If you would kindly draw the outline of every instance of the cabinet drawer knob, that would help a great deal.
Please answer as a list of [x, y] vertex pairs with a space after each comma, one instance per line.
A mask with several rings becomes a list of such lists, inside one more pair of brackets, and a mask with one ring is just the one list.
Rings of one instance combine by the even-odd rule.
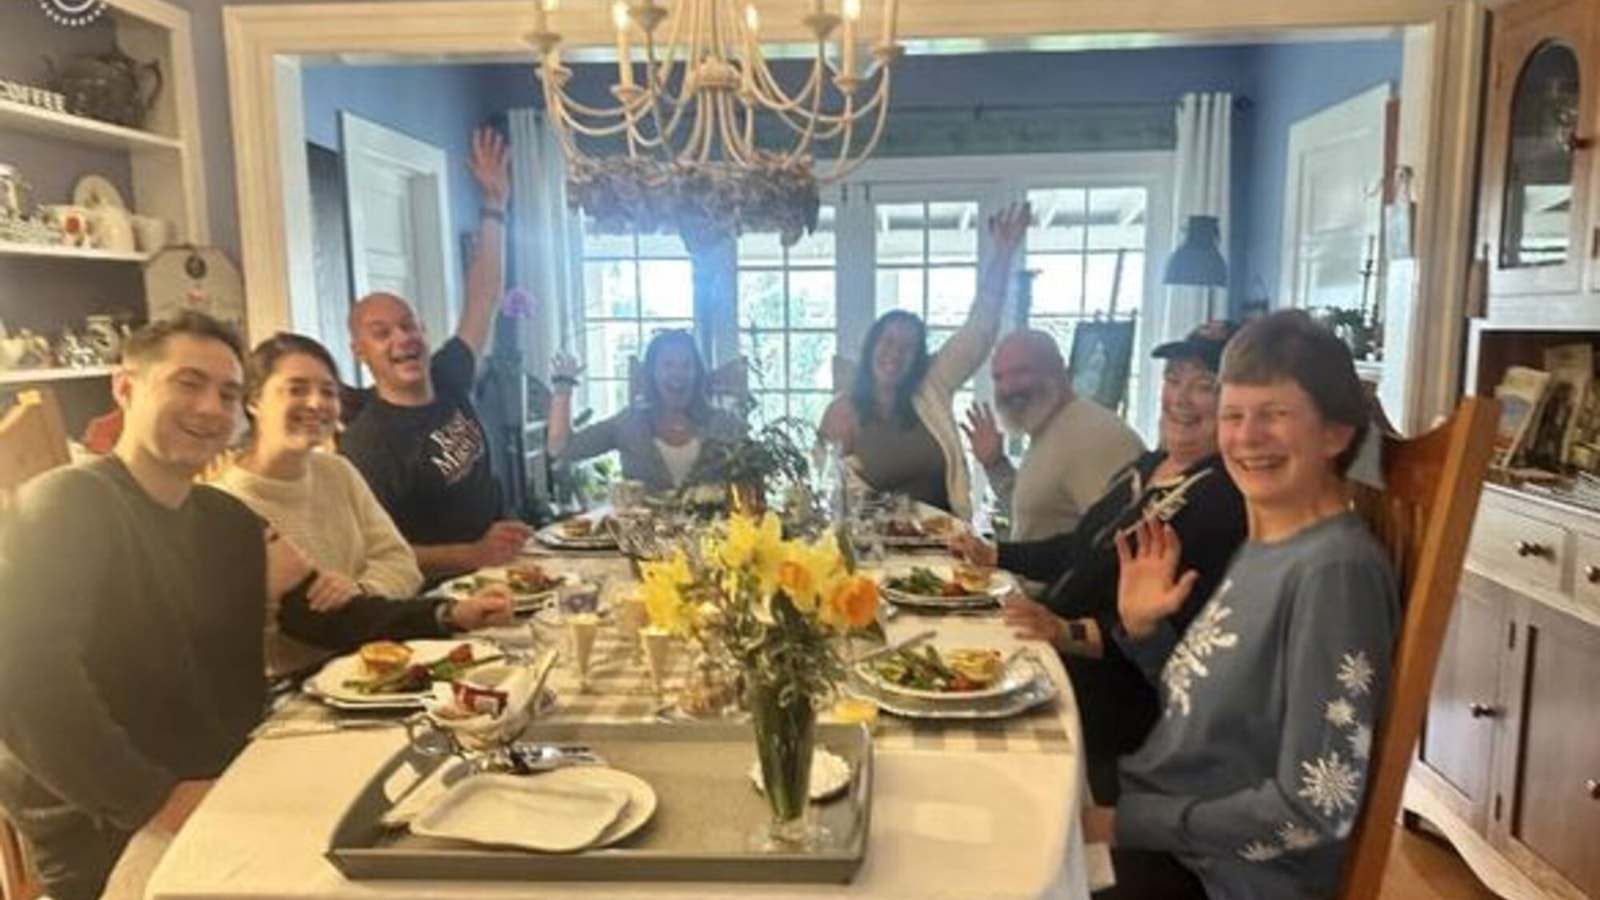
[[1592, 779], [1588, 779], [1585, 783], [1585, 789], [1589, 797], [1592, 799], [1600, 800], [1600, 780]]
[[1549, 558], [1554, 556], [1551, 546], [1527, 540], [1518, 540], [1515, 545], [1516, 554], [1520, 557]]
[[1585, 567], [1584, 574], [1586, 581], [1591, 584], [1600, 584], [1600, 566], [1591, 564]]
[[1494, 718], [1498, 712], [1494, 705], [1476, 702], [1469, 704], [1468, 709], [1470, 716], [1475, 719], [1482, 718]]

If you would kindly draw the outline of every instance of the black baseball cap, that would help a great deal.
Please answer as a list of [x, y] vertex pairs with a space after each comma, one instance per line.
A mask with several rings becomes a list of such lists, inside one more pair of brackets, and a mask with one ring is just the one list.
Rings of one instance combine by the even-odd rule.
[[1152, 357], [1160, 359], [1195, 359], [1214, 373], [1219, 372], [1221, 357], [1226, 343], [1239, 329], [1239, 325], [1227, 320], [1215, 320], [1199, 325], [1181, 340], [1161, 344], [1152, 350]]

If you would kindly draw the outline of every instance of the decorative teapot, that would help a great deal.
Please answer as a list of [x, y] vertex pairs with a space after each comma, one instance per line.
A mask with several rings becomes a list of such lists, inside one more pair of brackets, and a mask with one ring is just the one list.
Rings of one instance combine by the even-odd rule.
[[134, 128], [141, 127], [164, 84], [158, 61], [139, 63], [118, 49], [100, 55], [73, 57], [60, 69], [50, 56], [43, 57], [49, 72], [49, 87], [65, 95], [68, 112]]

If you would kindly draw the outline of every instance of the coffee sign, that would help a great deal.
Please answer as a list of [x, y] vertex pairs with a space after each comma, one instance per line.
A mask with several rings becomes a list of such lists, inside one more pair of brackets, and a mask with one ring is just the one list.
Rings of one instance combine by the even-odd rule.
[[0, 78], [0, 100], [8, 101], [56, 112], [66, 112], [64, 97], [61, 93]]

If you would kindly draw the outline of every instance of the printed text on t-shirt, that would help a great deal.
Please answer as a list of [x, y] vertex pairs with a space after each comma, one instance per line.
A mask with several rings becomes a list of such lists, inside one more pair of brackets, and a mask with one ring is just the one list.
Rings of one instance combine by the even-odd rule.
[[447, 423], [429, 434], [429, 440], [437, 450], [429, 459], [439, 471], [447, 484], [454, 484], [470, 471], [484, 450], [484, 438], [480, 426], [457, 409]]

